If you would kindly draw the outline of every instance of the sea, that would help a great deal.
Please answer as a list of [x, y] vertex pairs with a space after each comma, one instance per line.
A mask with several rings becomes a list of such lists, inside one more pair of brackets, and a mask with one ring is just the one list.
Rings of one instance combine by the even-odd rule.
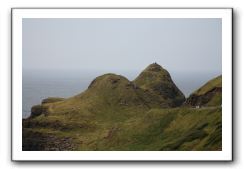
[[[31, 72], [25, 71], [27, 72], [23, 72], [22, 83], [22, 118], [26, 118], [30, 116], [31, 112], [31, 106], [40, 104], [42, 100], [48, 97], [62, 97], [67, 98], [76, 95], [85, 91], [93, 79], [98, 76], [103, 74], [104, 72], [99, 71], [95, 72], [80, 72], [82, 73], [64, 72], [53, 73], [47, 72]], [[199, 73], [194, 72], [188, 73], [176, 72], [172, 72], [171, 77], [177, 86], [183, 93], [187, 97], [194, 91], [204, 84], [209, 80], [221, 74], [219, 73]], [[138, 76], [138, 72], [121, 72], [122, 75], [126, 77], [130, 80], [134, 80]], [[119, 72], [115, 74], [120, 74]]]

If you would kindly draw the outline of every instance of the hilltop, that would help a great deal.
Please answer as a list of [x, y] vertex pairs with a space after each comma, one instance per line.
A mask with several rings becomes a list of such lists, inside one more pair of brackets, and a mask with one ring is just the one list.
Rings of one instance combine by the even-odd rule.
[[185, 100], [185, 96], [183, 94], [174, 83], [170, 75], [167, 70], [163, 68], [159, 65], [156, 63], [154, 63], [150, 65], [144, 70], [140, 74], [134, 81], [134, 83], [143, 89], [148, 90], [159, 96], [172, 107], [176, 107], [181, 105]]
[[30, 150], [221, 150], [222, 139], [221, 136], [222, 126], [221, 117], [221, 107], [214, 107], [199, 109], [180, 107], [185, 100], [184, 96], [174, 83], [168, 71], [155, 63], [150, 65], [144, 70], [139, 75], [135, 80], [130, 81], [124, 76], [110, 73], [99, 76], [94, 79], [85, 91], [70, 98], [56, 98], [51, 97], [44, 99], [40, 105], [36, 105], [32, 107], [30, 118], [23, 119], [23, 150], [27, 151]]

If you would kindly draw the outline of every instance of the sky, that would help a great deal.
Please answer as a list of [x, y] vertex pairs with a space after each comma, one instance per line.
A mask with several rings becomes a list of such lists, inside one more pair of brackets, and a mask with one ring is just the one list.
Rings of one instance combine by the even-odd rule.
[[170, 72], [192, 72], [221, 74], [222, 60], [222, 40], [221, 19], [216, 18], [190, 19], [160, 19], [156, 18], [146, 19], [124, 19], [69, 19], [60, 18], [62, 19], [51, 18], [47, 19], [41, 18], [26, 18], [22, 20], [23, 26], [23, 70], [35, 72], [36, 71], [88, 71], [99, 71], [116, 73], [125, 71], [138, 72], [142, 71], [145, 67], [154, 62], [158, 63]]

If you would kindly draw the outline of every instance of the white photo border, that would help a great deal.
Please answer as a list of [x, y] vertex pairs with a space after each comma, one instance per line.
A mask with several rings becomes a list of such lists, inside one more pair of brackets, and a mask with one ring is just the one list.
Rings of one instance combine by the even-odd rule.
[[[11, 27], [12, 31], [11, 53], [12, 61], [12, 153], [11, 153], [13, 161], [233, 161], [233, 146], [232, 115], [233, 111], [232, 104], [232, 96], [233, 91], [232, 86], [232, 23], [233, 9], [231, 8], [175, 8], [66, 8], [12, 8], [11, 12], [12, 16], [12, 23]], [[222, 102], [222, 151], [22, 151], [22, 18], [221, 18], [222, 20]]]

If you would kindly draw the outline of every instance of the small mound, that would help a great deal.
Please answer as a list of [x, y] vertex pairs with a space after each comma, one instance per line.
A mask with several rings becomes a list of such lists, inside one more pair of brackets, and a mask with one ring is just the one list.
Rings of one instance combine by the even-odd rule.
[[61, 101], [64, 101], [64, 98], [54, 97], [49, 97], [47, 98], [42, 100], [42, 104], [53, 103]]
[[88, 89], [89, 89], [97, 87], [101, 87], [105, 85], [107, 86], [107, 85], [111, 86], [109, 85], [117, 85], [123, 83], [129, 83], [129, 80], [124, 77], [123, 76], [110, 73], [109, 74], [105, 74], [94, 79], [88, 87]]

